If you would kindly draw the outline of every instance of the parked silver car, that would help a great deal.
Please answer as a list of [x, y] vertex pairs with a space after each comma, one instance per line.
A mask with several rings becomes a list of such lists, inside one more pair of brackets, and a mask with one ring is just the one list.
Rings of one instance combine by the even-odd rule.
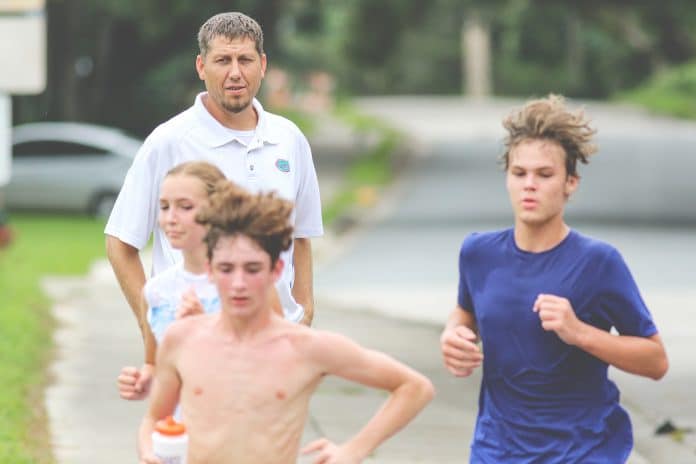
[[10, 210], [29, 210], [78, 211], [101, 217], [108, 216], [135, 154], [142, 142], [117, 129], [81, 123], [63, 122], [42, 122], [14, 126], [12, 134], [12, 170], [10, 182], [4, 190], [6, 206]]

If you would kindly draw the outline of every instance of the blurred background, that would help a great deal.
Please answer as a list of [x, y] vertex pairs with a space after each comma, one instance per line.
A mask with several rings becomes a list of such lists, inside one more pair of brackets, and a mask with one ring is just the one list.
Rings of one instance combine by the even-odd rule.
[[[160, 123], [190, 106], [203, 87], [194, 70], [197, 30], [206, 19], [221, 11], [243, 11], [263, 27], [269, 65], [259, 97], [266, 108], [294, 120], [310, 140], [319, 177], [327, 236], [316, 242], [317, 325], [345, 332], [365, 344], [392, 353], [432, 377], [440, 394], [422, 422], [384, 452], [395, 462], [429, 462], [438, 451], [437, 463], [464, 462], [476, 408], [477, 382], [464, 383], [445, 376], [437, 352], [437, 335], [455, 299], [457, 247], [470, 231], [509, 226], [511, 216], [496, 156], [501, 152], [501, 118], [526, 99], [558, 92], [585, 106], [598, 127], [600, 155], [580, 171], [584, 181], [567, 209], [572, 226], [608, 241], [622, 250], [660, 327], [673, 366], [659, 385], [614, 371], [634, 421], [637, 447], [643, 458], [634, 463], [693, 462], [695, 453], [696, 401], [693, 349], [696, 290], [696, 62], [696, 4], [691, 0], [133, 0], [0, 0], [0, 55], [22, 50], [30, 38], [10, 35], [2, 28], [15, 18], [38, 18], [45, 27], [45, 55], [21, 55], [14, 66], [46, 68], [38, 92], [7, 92], [5, 105], [0, 97], [0, 120], [7, 108], [7, 129], [0, 124], [0, 140], [11, 140], [12, 161], [8, 186], [0, 186], [0, 399], [0, 462], [41, 463], [117, 462], [132, 460], [132, 430], [139, 406], [116, 401], [112, 382], [117, 369], [140, 358], [138, 333], [104, 258], [103, 224], [140, 141]], [[652, 433], [660, 427], [689, 450], [684, 461]], [[313, 420], [331, 431], [334, 409], [314, 409]], [[420, 331], [415, 359], [408, 330]], [[414, 448], [425, 436], [432, 445], [422, 451]], [[331, 404], [354, 404], [346, 394]], [[47, 286], [46, 275], [64, 276]], [[97, 427], [105, 439], [92, 440]], [[0, 185], [4, 166], [0, 149]]]
[[556, 92], [577, 98], [634, 100], [683, 117], [696, 116], [696, 6], [689, 0], [648, 1], [454, 0], [267, 0], [229, 1], [195, 0], [46, 0], [48, 85], [42, 95], [13, 97], [13, 120], [15, 124], [46, 120], [83, 121], [118, 127], [144, 137], [155, 125], [191, 104], [201, 85], [193, 69], [197, 46], [195, 36], [200, 25], [215, 12], [237, 10], [246, 12], [263, 26], [270, 70], [282, 75], [275, 80], [272, 72], [263, 87], [286, 86], [294, 96], [324, 86], [337, 96], [403, 94], [530, 96]]

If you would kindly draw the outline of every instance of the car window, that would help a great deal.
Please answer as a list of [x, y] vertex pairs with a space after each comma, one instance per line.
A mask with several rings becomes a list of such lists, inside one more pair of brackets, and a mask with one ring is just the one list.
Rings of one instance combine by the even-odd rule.
[[13, 146], [12, 152], [14, 157], [20, 157], [43, 156], [48, 155], [52, 156], [69, 155], [93, 155], [98, 154], [103, 155], [109, 152], [105, 150], [97, 147], [71, 142], [55, 141], [32, 141], [17, 144]]

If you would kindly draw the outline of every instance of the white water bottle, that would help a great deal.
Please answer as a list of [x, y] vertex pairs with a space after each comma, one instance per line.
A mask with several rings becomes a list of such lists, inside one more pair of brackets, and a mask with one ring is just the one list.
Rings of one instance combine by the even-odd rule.
[[187, 458], [188, 438], [184, 424], [175, 421], [171, 415], [163, 420], [158, 421], [155, 426], [155, 430], [152, 434], [153, 453], [161, 460], [162, 464], [186, 464]]

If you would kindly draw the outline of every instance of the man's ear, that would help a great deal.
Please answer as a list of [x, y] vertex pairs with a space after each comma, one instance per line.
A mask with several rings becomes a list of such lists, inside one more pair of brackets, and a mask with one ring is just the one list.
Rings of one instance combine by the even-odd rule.
[[195, 64], [196, 70], [198, 74], [200, 80], [205, 80], [205, 76], [204, 61], [203, 57], [199, 54], [196, 58]]
[[267, 57], [265, 53], [264, 53], [260, 55], [261, 63], [261, 76], [262, 78], [265, 77], [265, 73], [267, 68]]

